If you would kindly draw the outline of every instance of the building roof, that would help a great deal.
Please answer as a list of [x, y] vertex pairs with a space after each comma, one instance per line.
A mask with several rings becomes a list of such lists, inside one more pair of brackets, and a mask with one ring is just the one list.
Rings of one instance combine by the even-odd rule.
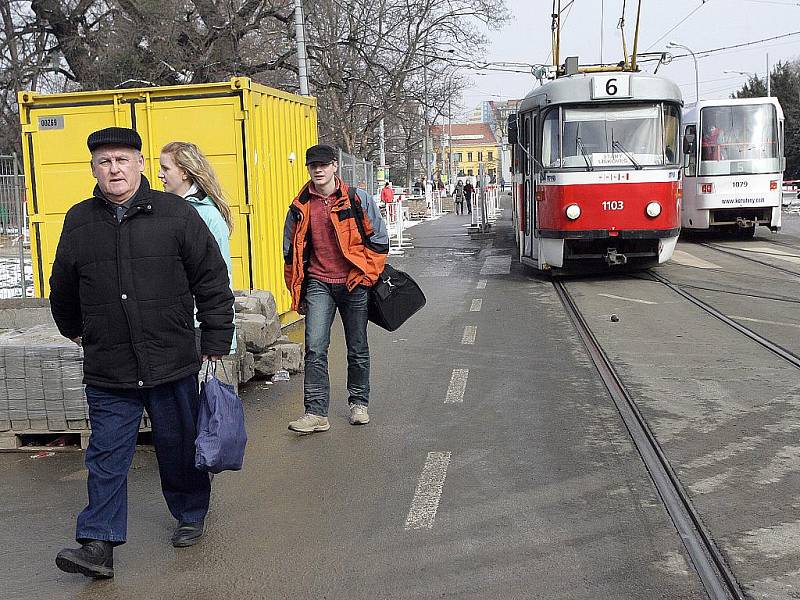
[[435, 125], [431, 127], [431, 137], [435, 140], [447, 140], [449, 134], [451, 137], [451, 145], [458, 146], [497, 145], [497, 140], [489, 124], [483, 123], [454, 123], [451, 125]]

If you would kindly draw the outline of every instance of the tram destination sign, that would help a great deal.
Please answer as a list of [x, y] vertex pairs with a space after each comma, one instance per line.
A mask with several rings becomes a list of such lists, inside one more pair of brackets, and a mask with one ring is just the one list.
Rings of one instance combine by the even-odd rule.
[[596, 75], [592, 77], [592, 99], [601, 99], [630, 98], [630, 80], [628, 74], [622, 73], [614, 73], [612, 74]]

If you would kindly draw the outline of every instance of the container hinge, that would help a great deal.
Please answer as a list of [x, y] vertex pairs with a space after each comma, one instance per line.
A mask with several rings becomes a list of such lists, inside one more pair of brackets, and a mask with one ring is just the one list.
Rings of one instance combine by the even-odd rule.
[[251, 206], [249, 205], [241, 205], [239, 208], [239, 213], [242, 214], [252, 214]]
[[244, 121], [248, 119], [248, 111], [238, 110], [237, 110], [234, 115], [234, 119], [238, 121]]
[[36, 214], [32, 214], [28, 215], [28, 221], [32, 223], [42, 223], [46, 220], [43, 213], [34, 213]]

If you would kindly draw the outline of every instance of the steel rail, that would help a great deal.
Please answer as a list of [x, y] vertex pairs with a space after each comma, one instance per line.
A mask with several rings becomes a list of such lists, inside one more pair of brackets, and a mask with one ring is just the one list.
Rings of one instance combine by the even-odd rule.
[[745, 596], [724, 558], [700, 519], [689, 498], [655, 437], [581, 313], [562, 281], [554, 279], [553, 285], [615, 404], [638, 452], [644, 463], [667, 511], [711, 600], [743, 600]]
[[796, 367], [800, 369], [800, 357], [789, 350], [773, 342], [750, 329], [742, 325], [672, 282], [660, 274], [650, 271], [651, 276], [655, 279], [708, 313], [753, 340]]
[[[697, 244], [711, 249], [715, 251], [740, 258], [769, 267], [776, 270], [798, 277], [800, 277], [800, 273], [771, 263], [732, 251], [733, 250], [740, 250], [736, 248], [732, 249], [704, 242], [697, 242]], [[770, 256], [777, 256], [766, 253], [760, 253], [761, 255]], [[743, 252], [749, 252], [744, 249], [739, 249]]]

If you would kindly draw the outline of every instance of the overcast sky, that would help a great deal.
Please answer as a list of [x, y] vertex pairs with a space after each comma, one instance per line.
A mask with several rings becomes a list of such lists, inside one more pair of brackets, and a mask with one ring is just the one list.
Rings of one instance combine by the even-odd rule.
[[[674, 41], [687, 46], [695, 52], [750, 42], [800, 30], [800, 0], [642, 0], [639, 52], [671, 51], [675, 54], [687, 54], [682, 49], [667, 50], [667, 42]], [[562, 15], [561, 62], [567, 56], [578, 56], [582, 65], [600, 62], [601, 29], [603, 33], [603, 58], [605, 62], [617, 62], [623, 59], [621, 37], [617, 26], [624, 0], [576, 0]], [[490, 44], [486, 60], [535, 63], [551, 62], [550, 19], [552, 0], [505, 0], [513, 19], [499, 31], [487, 31]], [[744, 84], [747, 76], [723, 72], [729, 70], [753, 72], [763, 77], [766, 72], [767, 54], [771, 63], [800, 57], [800, 34], [782, 39], [717, 53], [698, 60], [701, 98], [724, 98]], [[524, 97], [538, 83], [532, 76], [520, 73], [485, 72], [471, 75], [473, 85], [463, 90], [464, 108], [471, 109], [481, 101]], [[678, 83], [687, 102], [695, 100], [694, 63], [689, 56], [660, 67], [659, 73]], [[627, 0], [626, 30], [629, 52], [633, 42], [637, 0]], [[651, 73], [656, 63], [646, 63], [643, 69]], [[566, 6], [570, 0], [562, 0], [562, 6]]]

